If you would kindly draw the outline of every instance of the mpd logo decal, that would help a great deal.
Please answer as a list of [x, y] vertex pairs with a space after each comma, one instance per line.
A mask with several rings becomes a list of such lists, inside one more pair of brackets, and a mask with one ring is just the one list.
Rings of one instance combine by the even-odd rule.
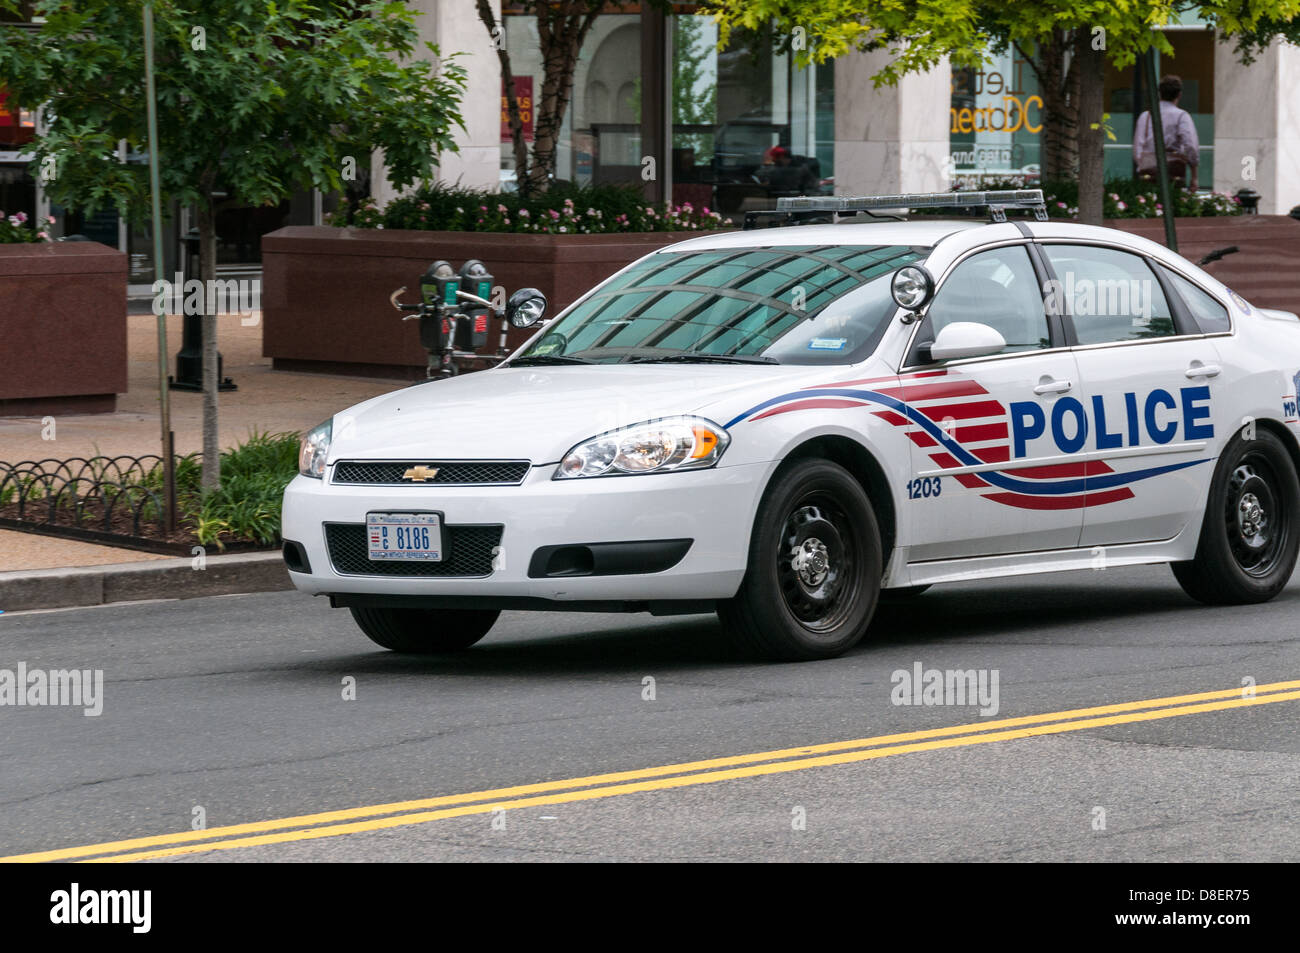
[[1161, 446], [1180, 438], [1191, 441], [1213, 438], [1209, 388], [1205, 385], [1122, 395], [1122, 405], [1108, 405], [1098, 394], [1087, 405], [1073, 397], [1060, 397], [1047, 407], [1035, 401], [1013, 402], [1008, 409], [975, 381], [950, 375], [944, 370], [909, 375], [844, 381], [785, 394], [756, 405], [726, 424], [727, 429], [746, 420], [756, 421], [779, 414], [808, 409], [840, 409], [877, 405], [874, 415], [899, 428], [943, 470], [1004, 463], [1009, 466], [951, 475], [965, 488], [985, 491], [980, 496], [1001, 504], [1026, 509], [1072, 509], [1133, 499], [1131, 484], [1209, 461], [1196, 460], [1120, 473], [1101, 460], [1016, 466], [1014, 462], [1027, 456], [1030, 441], [1049, 438], [1061, 454], [1139, 446], [1146, 440]]

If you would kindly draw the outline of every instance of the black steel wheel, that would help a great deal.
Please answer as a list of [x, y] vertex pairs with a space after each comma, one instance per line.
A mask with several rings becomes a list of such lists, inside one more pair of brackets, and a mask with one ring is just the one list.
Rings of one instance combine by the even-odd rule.
[[1293, 571], [1300, 546], [1300, 485], [1290, 453], [1277, 435], [1258, 428], [1252, 435], [1244, 431], [1233, 438], [1222, 454], [1213, 478], [1195, 559], [1173, 565], [1174, 574], [1186, 592], [1199, 601], [1209, 604], [1255, 603], [1269, 600], [1284, 588]]
[[882, 565], [880, 536], [872, 505], [861, 485], [843, 467], [820, 458], [795, 461], [777, 474], [761, 502], [752, 536], [747, 574], [736, 597], [719, 606], [720, 618], [747, 653], [774, 660], [808, 660], [834, 657], [847, 650], [864, 636], [877, 602]]

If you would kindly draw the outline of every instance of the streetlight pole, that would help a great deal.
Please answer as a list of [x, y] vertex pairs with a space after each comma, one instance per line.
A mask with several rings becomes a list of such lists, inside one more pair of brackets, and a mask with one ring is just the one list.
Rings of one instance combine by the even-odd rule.
[[[164, 267], [163, 254], [159, 162], [159, 145], [154, 67], [153, 4], [147, 0], [143, 5], [143, 31], [147, 101], [148, 144], [151, 196], [152, 238], [155, 281], [161, 279]], [[167, 338], [167, 319], [166, 308], [159, 310], [155, 304], [157, 328], [162, 455], [164, 465], [165, 525], [169, 535], [176, 530], [176, 491], [174, 461], [174, 438], [171, 428], [168, 377]]]

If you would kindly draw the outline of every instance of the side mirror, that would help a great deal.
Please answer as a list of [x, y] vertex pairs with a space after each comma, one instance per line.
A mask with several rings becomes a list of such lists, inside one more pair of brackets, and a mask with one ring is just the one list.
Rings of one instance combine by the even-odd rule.
[[985, 324], [973, 322], [954, 322], [942, 328], [929, 348], [931, 361], [942, 361], [964, 358], [985, 356], [998, 353], [1006, 347], [1006, 340], [997, 330]]
[[546, 314], [547, 302], [544, 293], [534, 288], [525, 288], [517, 291], [509, 298], [506, 308], [506, 317], [513, 326], [520, 328], [532, 327]]

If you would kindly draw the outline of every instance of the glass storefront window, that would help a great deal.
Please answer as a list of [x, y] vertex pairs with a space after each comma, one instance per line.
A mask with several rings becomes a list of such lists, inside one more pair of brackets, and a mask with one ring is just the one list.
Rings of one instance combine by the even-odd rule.
[[1016, 53], [997, 55], [985, 69], [954, 68], [952, 75], [950, 116], [950, 171], [954, 184], [967, 188], [980, 188], [987, 182], [1010, 180], [1031, 183], [1038, 181], [1041, 169], [1040, 140], [1043, 106], [1035, 75], [1028, 62]]
[[[1041, 139], [1044, 117], [1037, 77], [1029, 62], [1014, 51], [995, 56], [984, 69], [955, 68], [952, 72], [950, 115], [950, 173], [954, 186], [980, 188], [991, 182], [1011, 181], [1034, 185], [1041, 178]], [[1214, 104], [1214, 37], [1212, 31], [1196, 28], [1167, 30], [1166, 35], [1174, 49], [1174, 56], [1158, 59], [1158, 74], [1173, 73], [1182, 78], [1183, 90], [1180, 106], [1191, 114], [1201, 145], [1198, 187], [1211, 188], [1213, 180]], [[1108, 127], [1115, 138], [1104, 140], [1105, 178], [1126, 179], [1133, 175], [1132, 141], [1136, 120], [1148, 107], [1147, 94], [1133, 66], [1120, 70], [1107, 64], [1103, 97]]]
[[[641, 61], [641, 15], [606, 13], [598, 17], [584, 45], [557, 151], [556, 179], [582, 185], [620, 183], [640, 185], [645, 153], [642, 141], [642, 93], [649, 83], [661, 84], [666, 70], [671, 70], [673, 132], [671, 154], [672, 200], [732, 213], [773, 206], [780, 195], [829, 194], [833, 191], [834, 127], [833, 65], [796, 67], [788, 56], [774, 53], [765, 38], [736, 36], [728, 50], [718, 52], [716, 23], [708, 16], [680, 12], [672, 16], [672, 64], [646, 64]], [[506, 14], [506, 41], [519, 87], [537, 97], [543, 82], [534, 18]], [[501, 185], [507, 189], [515, 187], [513, 146], [503, 133], [501, 147]]]

